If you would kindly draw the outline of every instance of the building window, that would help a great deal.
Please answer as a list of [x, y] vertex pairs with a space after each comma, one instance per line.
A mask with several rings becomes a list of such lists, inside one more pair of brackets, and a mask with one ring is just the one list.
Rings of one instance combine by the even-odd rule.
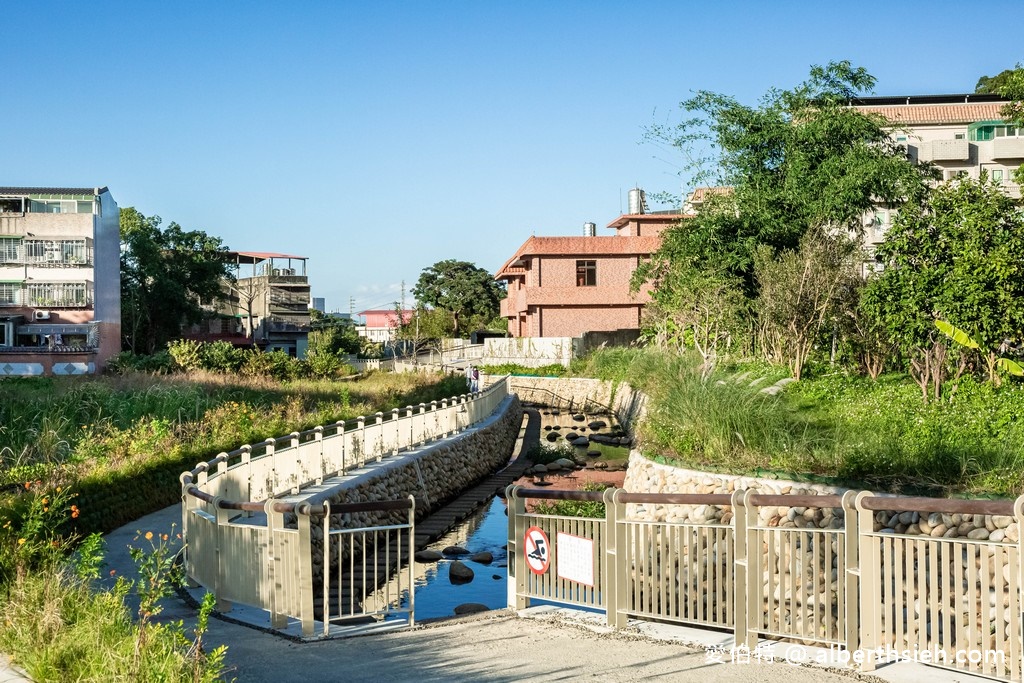
[[577, 260], [576, 265], [576, 272], [577, 286], [596, 286], [596, 260]]
[[965, 138], [965, 134], [963, 133], [957, 133], [953, 136], [955, 140], [964, 140]]
[[23, 286], [19, 283], [0, 283], [0, 306], [16, 306], [20, 304], [20, 293]]
[[22, 240], [11, 238], [0, 238], [0, 263], [17, 263], [21, 261], [20, 253]]
[[90, 262], [89, 244], [87, 240], [25, 240], [25, 259], [27, 263], [34, 264], [69, 265], [86, 265]]
[[1000, 184], [1003, 183], [1004, 175], [1003, 169], [992, 169], [990, 173], [993, 181]]
[[28, 284], [28, 306], [43, 308], [50, 307], [83, 307], [91, 305], [91, 289], [86, 282], [36, 282]]

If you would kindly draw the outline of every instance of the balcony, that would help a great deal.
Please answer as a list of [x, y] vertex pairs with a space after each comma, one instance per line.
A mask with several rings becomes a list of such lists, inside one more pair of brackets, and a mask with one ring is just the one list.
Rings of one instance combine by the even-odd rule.
[[919, 143], [918, 148], [918, 158], [919, 162], [970, 161], [970, 144], [966, 139], [960, 140], [954, 139], [952, 140], [936, 140]]
[[992, 155], [993, 159], [1024, 159], [1024, 137], [997, 137], [993, 142], [993, 151]]

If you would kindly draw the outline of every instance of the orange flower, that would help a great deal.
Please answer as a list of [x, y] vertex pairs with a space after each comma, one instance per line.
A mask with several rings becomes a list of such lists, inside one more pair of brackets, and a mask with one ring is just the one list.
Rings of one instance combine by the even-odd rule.
[[111, 577], [115, 576], [117, 570], [111, 569], [109, 573], [109, 574]]
[[145, 535], [145, 539], [148, 540], [152, 540], [153, 536], [153, 534], [151, 531], [147, 531]]
[[26, 543], [26, 539], [24, 538], [19, 538], [18, 542], [19, 546], [22, 545], [24, 545]]
[[166, 541], [167, 541], [169, 537], [168, 534], [164, 534], [161, 536], [161, 540]]
[[31, 482], [26, 482], [24, 485], [25, 489], [28, 490], [31, 488]]

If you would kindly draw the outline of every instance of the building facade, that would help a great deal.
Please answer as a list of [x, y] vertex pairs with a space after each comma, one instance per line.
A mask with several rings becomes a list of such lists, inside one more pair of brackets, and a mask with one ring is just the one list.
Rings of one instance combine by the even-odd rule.
[[118, 206], [107, 188], [34, 188], [0, 187], [0, 376], [73, 375], [101, 373], [108, 359], [121, 350], [120, 258], [120, 219]]
[[[394, 344], [396, 331], [399, 326], [399, 312], [394, 309], [372, 309], [359, 312], [355, 314], [363, 319], [363, 323], [356, 326], [357, 333], [369, 341], [387, 346]], [[416, 311], [411, 309], [401, 310], [402, 324], [407, 324], [412, 321]]]
[[586, 228], [583, 236], [557, 237], [530, 237], [498, 271], [494, 278], [507, 282], [507, 296], [500, 303], [500, 314], [508, 320], [508, 330], [511, 337], [578, 337], [587, 332], [607, 332], [639, 329], [643, 307], [650, 299], [648, 287], [632, 293], [630, 287], [633, 274], [641, 262], [657, 250], [661, 243], [661, 233], [683, 217], [678, 213], [632, 213], [619, 216], [606, 227], [615, 230], [614, 236], [595, 236], [591, 227]]
[[310, 329], [310, 289], [306, 267], [307, 257], [279, 253], [231, 251], [225, 254], [231, 263], [233, 278], [223, 283], [223, 299], [210, 305], [210, 314], [201, 322], [183, 331], [183, 337], [203, 341], [227, 341], [237, 346], [252, 346], [268, 351], [280, 350], [296, 358], [304, 358], [308, 347], [308, 336]]
[[[1014, 182], [1013, 173], [1024, 161], [1024, 130], [1002, 120], [1000, 111], [1008, 103], [999, 96], [988, 94], [960, 94], [861, 98], [851, 103], [861, 112], [880, 115], [892, 123], [894, 140], [905, 148], [909, 159], [917, 163], [929, 163], [935, 166], [944, 182], [960, 177], [979, 178], [983, 172], [992, 180], [998, 183], [1009, 196], [1020, 199], [1022, 189]], [[896, 216], [895, 208], [880, 206], [864, 217], [864, 242], [869, 251], [882, 241]]]

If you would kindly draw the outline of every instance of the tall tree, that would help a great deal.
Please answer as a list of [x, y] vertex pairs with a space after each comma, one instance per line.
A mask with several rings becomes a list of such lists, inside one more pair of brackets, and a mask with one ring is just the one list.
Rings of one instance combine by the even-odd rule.
[[[1019, 128], [1024, 129], [1024, 67], [1019, 62], [1015, 69], [1002, 71], [996, 78], [1000, 80], [992, 86], [994, 91], [1009, 101], [1000, 111], [1001, 116], [1007, 121], [1014, 123]], [[1024, 165], [1020, 165], [1014, 172], [1015, 182], [1024, 185]]]
[[450, 315], [454, 335], [458, 336], [464, 319], [470, 316], [478, 316], [488, 322], [498, 314], [500, 301], [504, 294], [503, 286], [495, 281], [489, 272], [468, 262], [449, 259], [438, 262], [423, 270], [412, 293], [421, 304], [445, 311]]
[[921, 211], [900, 212], [878, 253], [885, 270], [867, 284], [861, 303], [878, 320], [912, 363], [911, 371], [928, 397], [921, 373], [931, 374], [931, 392], [936, 395], [943, 376], [939, 358], [945, 358], [944, 341], [935, 328], [935, 320], [943, 320], [969, 333], [986, 351], [982, 359], [991, 379], [995, 379], [998, 351], [1005, 341], [1024, 340], [1024, 216], [1000, 187], [984, 178], [978, 180], [966, 178], [939, 186]]
[[202, 317], [201, 301], [214, 301], [223, 296], [222, 281], [229, 273], [224, 244], [219, 239], [199, 230], [187, 231], [172, 221], [165, 230], [160, 228], [161, 218], [157, 216], [147, 217], [131, 207], [121, 209], [120, 220], [121, 241], [122, 333], [123, 347], [137, 353], [152, 353], [180, 335], [182, 325], [198, 322]]
[[662, 275], [671, 267], [724, 266], [731, 275], [742, 278], [748, 295], [757, 291], [753, 275], [754, 253], [766, 246], [774, 253], [796, 249], [807, 231], [860, 231], [862, 215], [880, 202], [898, 204], [925, 194], [927, 169], [912, 165], [890, 135], [890, 121], [849, 107], [851, 99], [871, 91], [876, 80], [863, 69], [851, 66], [849, 62], [833, 62], [824, 67], [812, 67], [809, 80], [790, 90], [770, 90], [757, 107], [746, 106], [726, 95], [701, 90], [680, 105], [691, 117], [675, 126], [655, 126], [648, 130], [648, 137], [657, 144], [673, 146], [697, 162], [691, 168], [695, 183], [731, 186], [734, 193], [713, 198], [696, 217], [675, 228], [682, 233], [665, 241], [662, 248], [638, 275], [639, 281]]

